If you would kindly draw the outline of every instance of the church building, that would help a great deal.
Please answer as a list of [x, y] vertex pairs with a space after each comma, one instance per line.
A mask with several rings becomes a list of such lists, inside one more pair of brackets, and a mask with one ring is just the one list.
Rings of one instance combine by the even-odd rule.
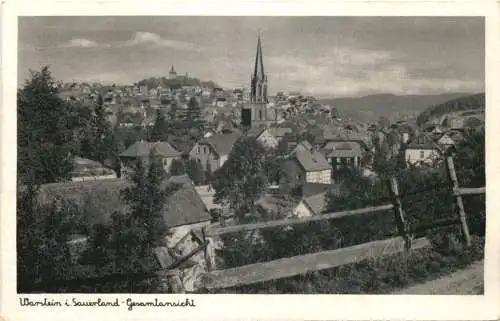
[[241, 112], [242, 124], [245, 127], [259, 127], [263, 125], [266, 126], [277, 122], [277, 111], [273, 108], [268, 108], [267, 103], [268, 105], [268, 85], [267, 76], [264, 71], [263, 57], [262, 52], [261, 38], [259, 33], [257, 44], [257, 50], [255, 60], [254, 72], [251, 77], [249, 102], [244, 105]]

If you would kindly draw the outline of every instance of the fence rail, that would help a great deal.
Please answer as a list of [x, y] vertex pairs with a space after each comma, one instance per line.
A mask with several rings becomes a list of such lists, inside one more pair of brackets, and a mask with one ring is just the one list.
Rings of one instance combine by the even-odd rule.
[[359, 262], [369, 258], [427, 247], [431, 245], [427, 238], [412, 239], [412, 235], [436, 227], [460, 224], [465, 244], [470, 247], [471, 241], [462, 199], [462, 195], [472, 195], [485, 194], [485, 187], [475, 188], [461, 188], [458, 183], [452, 157], [446, 157], [446, 168], [450, 184], [448, 189], [453, 191], [458, 211], [458, 217], [441, 219], [410, 228], [402, 204], [402, 197], [422, 193], [430, 189], [425, 189], [415, 192], [399, 193], [397, 180], [391, 177], [388, 182], [391, 204], [338, 212], [303, 218], [289, 218], [280, 220], [228, 226], [210, 226], [204, 229], [204, 234], [207, 238], [225, 234], [294, 225], [317, 221], [336, 219], [343, 217], [358, 215], [366, 215], [380, 211], [393, 210], [395, 221], [400, 235], [389, 239], [369, 242], [345, 248], [297, 256], [221, 270], [212, 271], [202, 274], [200, 279], [205, 289], [211, 290], [219, 288], [227, 288], [278, 279], [336, 267], [343, 265]]
[[214, 227], [208, 227], [205, 232], [207, 237], [254, 230], [261, 229], [265, 229], [293, 225], [302, 224], [315, 221], [319, 221], [333, 219], [337, 219], [343, 217], [367, 214], [394, 209], [392, 204], [378, 206], [365, 208], [355, 210], [351, 210], [328, 213], [322, 215], [300, 218], [290, 218], [279, 220], [275, 220], [255, 223], [234, 225], [221, 227], [218, 226]]
[[[405, 249], [403, 237], [397, 237], [384, 240], [370, 242], [350, 247], [291, 257], [260, 263], [252, 264], [234, 268], [210, 272], [201, 276], [201, 280], [205, 288], [209, 290], [220, 288], [227, 288], [294, 276], [297, 275], [336, 267], [347, 264], [354, 263], [367, 259], [401, 252]], [[416, 240], [412, 244], [412, 249], [416, 249], [430, 246], [430, 241], [426, 238], [421, 238]]]

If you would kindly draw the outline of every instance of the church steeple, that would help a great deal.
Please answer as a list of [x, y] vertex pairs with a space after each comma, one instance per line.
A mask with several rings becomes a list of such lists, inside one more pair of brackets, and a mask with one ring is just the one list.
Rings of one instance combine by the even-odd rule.
[[267, 76], [264, 71], [264, 67], [262, 53], [262, 48], [260, 30], [259, 32], [257, 42], [257, 49], [256, 53], [254, 71], [252, 75], [251, 82], [251, 93], [250, 98], [251, 102], [262, 103], [267, 103]]

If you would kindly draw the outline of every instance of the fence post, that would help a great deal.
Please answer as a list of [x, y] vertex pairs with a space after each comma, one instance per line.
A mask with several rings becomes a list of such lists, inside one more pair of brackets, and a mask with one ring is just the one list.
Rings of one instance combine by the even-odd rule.
[[205, 246], [204, 251], [204, 256], [206, 263], [208, 273], [209, 272], [213, 270], [213, 267], [212, 262], [210, 257], [209, 248], [210, 244], [211, 244], [210, 240], [207, 239], [206, 232], [206, 227], [204, 227], [203, 226], [202, 231], [203, 242], [208, 242], [207, 246]]
[[448, 176], [452, 184], [453, 193], [455, 197], [455, 199], [458, 209], [461, 223], [462, 227], [462, 232], [467, 246], [471, 246], [471, 239], [467, 222], [466, 214], [464, 208], [463, 201], [460, 193], [458, 179], [455, 171], [453, 159], [450, 155], [446, 159], [446, 164]]
[[401, 198], [399, 194], [398, 186], [397, 181], [395, 177], [391, 176], [389, 179], [389, 188], [391, 193], [391, 197], [394, 208], [394, 212], [396, 221], [400, 235], [404, 238], [405, 246], [405, 250], [408, 251], [411, 249], [411, 237], [409, 233], [408, 223], [405, 219], [405, 215], [402, 206]]

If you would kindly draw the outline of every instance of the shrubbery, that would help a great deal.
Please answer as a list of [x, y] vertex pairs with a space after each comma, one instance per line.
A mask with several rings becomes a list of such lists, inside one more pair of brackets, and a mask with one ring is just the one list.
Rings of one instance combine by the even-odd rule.
[[[427, 236], [432, 239], [433, 249], [423, 249], [407, 254], [401, 254], [305, 275], [245, 287], [235, 291], [245, 293], [382, 293], [435, 277], [463, 267], [472, 262], [483, 258], [483, 250], [485, 219], [485, 196], [463, 196], [471, 234], [475, 236], [472, 248], [464, 248], [460, 225], [438, 227], [413, 235], [416, 237]], [[344, 217], [339, 219], [303, 224], [287, 228], [264, 230], [257, 232], [228, 235], [223, 237], [225, 246], [222, 252], [224, 264], [221, 269], [344, 247], [387, 238], [398, 234], [393, 211], [386, 211], [359, 216]], [[429, 224], [439, 219], [458, 218], [455, 202], [449, 183], [445, 166], [442, 162], [434, 167], [420, 168], [407, 168], [394, 171], [398, 182], [400, 192], [403, 196], [402, 205], [411, 229], [423, 224]], [[380, 205], [390, 203], [388, 184], [383, 179], [374, 182], [353, 172], [345, 180], [343, 188], [348, 192], [341, 196], [333, 193], [328, 195], [326, 210], [332, 212]], [[484, 179], [484, 136], [467, 137], [455, 158], [455, 165], [458, 177], [465, 176], [460, 182], [461, 186], [480, 186]], [[465, 148], [471, 148], [465, 152]]]
[[250, 294], [265, 293], [269, 294], [294, 293], [324, 294], [328, 293], [343, 294], [377, 294], [392, 293], [405, 287], [437, 278], [463, 268], [475, 261], [480, 260], [484, 257], [484, 237], [473, 237], [472, 247], [466, 247], [457, 242], [455, 247], [451, 248], [441, 245], [442, 240], [433, 240], [433, 244], [438, 247], [416, 250], [409, 253], [401, 253], [342, 266], [335, 268], [282, 279], [218, 291], [218, 293], [243, 293]]

